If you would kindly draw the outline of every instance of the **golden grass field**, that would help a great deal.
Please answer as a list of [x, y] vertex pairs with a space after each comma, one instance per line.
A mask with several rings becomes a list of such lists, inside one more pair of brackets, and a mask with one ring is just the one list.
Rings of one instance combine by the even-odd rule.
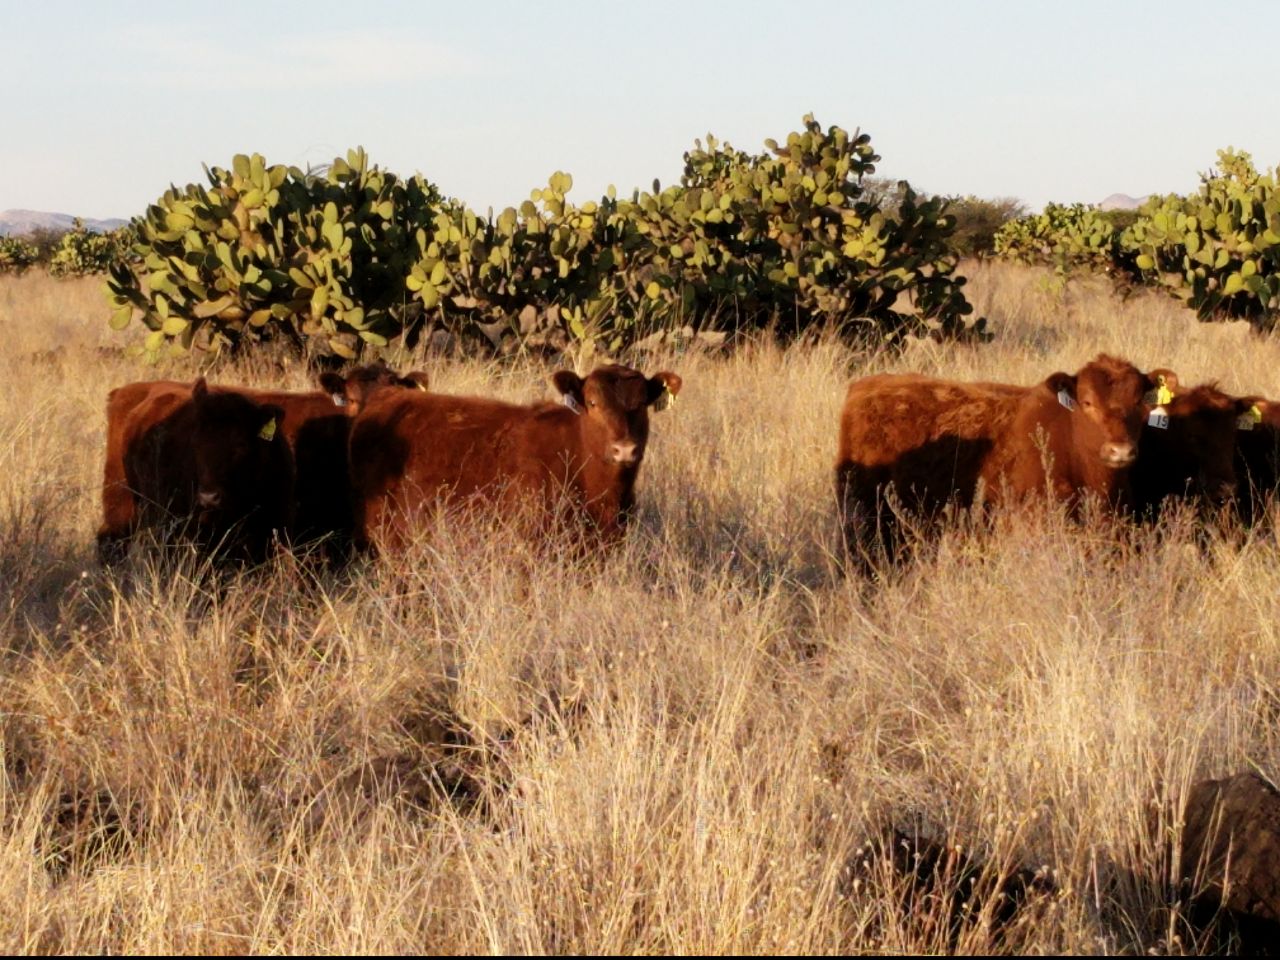
[[[410, 556], [313, 578], [288, 558], [215, 584], [190, 562], [141, 551], [116, 575], [95, 565], [107, 390], [154, 373], [97, 347], [112, 344], [96, 280], [0, 279], [0, 752], [0, 949], [13, 952], [937, 952], [949, 949], [946, 926], [923, 906], [904, 912], [886, 884], [850, 874], [854, 851], [871, 832], [892, 824], [961, 846], [1001, 868], [1044, 867], [1060, 891], [998, 939], [981, 919], [960, 931], [957, 951], [1179, 953], [1195, 949], [1178, 912], [1163, 903], [1182, 796], [1194, 779], [1253, 769], [1280, 780], [1280, 551], [1272, 533], [1204, 540], [1185, 510], [1154, 531], [1067, 521], [1051, 510], [1001, 518], [993, 531], [949, 529], [934, 550], [874, 585], [840, 575], [832, 473], [838, 414], [848, 379], [882, 369], [1029, 383], [1110, 350], [1146, 367], [1172, 366], [1186, 384], [1217, 377], [1226, 390], [1280, 396], [1280, 345], [1234, 326], [1201, 325], [1171, 301], [1141, 292], [1123, 303], [1099, 281], [1075, 280], [1062, 292], [1029, 268], [969, 265], [971, 297], [998, 335], [990, 346], [919, 345], [898, 356], [869, 357], [836, 345], [656, 357], [645, 369], [675, 369], [686, 383], [674, 409], [657, 416], [638, 489], [640, 515], [625, 545], [592, 570], [494, 536], [434, 531]], [[548, 398], [548, 368], [417, 359], [438, 391]], [[306, 373], [259, 366], [216, 374], [216, 380], [305, 389]]]

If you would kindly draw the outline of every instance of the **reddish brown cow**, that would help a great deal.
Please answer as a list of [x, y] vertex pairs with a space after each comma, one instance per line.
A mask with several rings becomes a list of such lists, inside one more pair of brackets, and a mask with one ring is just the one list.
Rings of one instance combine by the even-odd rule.
[[133, 384], [110, 393], [108, 403], [108, 446], [103, 490], [104, 522], [97, 535], [99, 556], [104, 564], [119, 560], [139, 527], [179, 523], [178, 536], [208, 550], [258, 561], [265, 558], [277, 533], [284, 531], [292, 515], [293, 460], [279, 427], [283, 412], [277, 405], [260, 403], [237, 393], [210, 391], [202, 377], [189, 388], [175, 391], [171, 383]]
[[393, 551], [409, 540], [415, 517], [441, 503], [489, 502], [509, 512], [530, 509], [543, 530], [547, 520], [570, 518], [556, 511], [556, 504], [568, 504], [572, 519], [606, 541], [622, 534], [634, 501], [634, 485], [648, 441], [650, 405], [673, 398], [681, 389], [681, 378], [665, 371], [648, 377], [626, 366], [607, 365], [584, 378], [565, 370], [552, 377], [563, 404], [544, 403], [522, 406], [481, 398], [383, 391], [370, 395], [352, 427], [350, 454], [359, 542]]
[[1165, 386], [1171, 395], [1150, 410], [1143, 433], [1137, 461], [1131, 475], [1133, 509], [1138, 515], [1153, 519], [1164, 500], [1174, 497], [1194, 497], [1207, 506], [1221, 506], [1236, 496], [1237, 482], [1235, 463], [1237, 440], [1241, 425], [1253, 427], [1252, 410], [1257, 407], [1259, 417], [1267, 402], [1257, 396], [1238, 398], [1223, 393], [1215, 384], [1206, 384], [1183, 391], [1178, 390], [1177, 379], [1170, 373], [1160, 372], [1165, 378]]
[[1240, 428], [1236, 433], [1235, 469], [1238, 481], [1237, 506], [1242, 521], [1250, 525], [1259, 522], [1266, 516], [1280, 486], [1280, 404], [1259, 401], [1257, 416], [1251, 412], [1239, 421]]
[[836, 470], [838, 500], [848, 549], [865, 563], [882, 550], [890, 557], [897, 555], [896, 517], [885, 497], [890, 488], [901, 506], [929, 521], [951, 502], [968, 508], [977, 499], [994, 504], [1050, 494], [1075, 505], [1087, 493], [1116, 508], [1128, 500], [1128, 468], [1135, 462], [1145, 411], [1142, 398], [1157, 385], [1154, 378], [1125, 361], [1102, 354], [1072, 375], [1058, 371], [1036, 386], [953, 382], [916, 375], [878, 375], [855, 381], [849, 386], [841, 419]]
[[[326, 557], [338, 561], [348, 554], [353, 528], [351, 492], [346, 461], [350, 420], [346, 406], [349, 383], [370, 391], [384, 385], [427, 390], [427, 375], [416, 371], [402, 377], [382, 364], [355, 368], [344, 377], [329, 372], [320, 376], [321, 390], [301, 393], [220, 387], [209, 388], [212, 395], [234, 394], [281, 410], [279, 429], [293, 456], [295, 474], [293, 519], [285, 532], [293, 545], [321, 540]], [[134, 410], [145, 401], [150, 403], [136, 417], [164, 417], [172, 405], [189, 396], [191, 385], [175, 381], [135, 382], [113, 390], [108, 408], [108, 438], [104, 488], [104, 512], [107, 518], [99, 537], [101, 561], [107, 563], [118, 558], [128, 538], [108, 532], [128, 527], [127, 519], [136, 509], [136, 498], [126, 479], [123, 457], [127, 447], [126, 430], [136, 430]], [[163, 395], [171, 398], [163, 404], [157, 399]]]

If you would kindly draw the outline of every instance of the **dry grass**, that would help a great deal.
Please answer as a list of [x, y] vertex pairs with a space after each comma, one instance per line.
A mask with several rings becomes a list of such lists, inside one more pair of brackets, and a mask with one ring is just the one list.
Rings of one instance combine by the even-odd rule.
[[[1274, 698], [1280, 693], [1280, 558], [1273, 538], [1200, 546], [1191, 520], [1175, 515], [1157, 534], [1069, 524], [1053, 514], [1003, 519], [994, 533], [949, 530], [938, 548], [874, 589], [838, 575], [832, 466], [843, 383], [868, 370], [904, 369], [1028, 383], [1106, 350], [1236, 389], [1280, 395], [1280, 346], [1229, 327], [1202, 326], [1164, 300], [1141, 294], [1125, 304], [1090, 282], [1056, 293], [1041, 273], [974, 266], [972, 294], [999, 334], [989, 347], [922, 346], [896, 358], [866, 358], [832, 345], [660, 359], [686, 379], [679, 405], [655, 420], [635, 535], [598, 569], [585, 570], [492, 536], [437, 530], [410, 557], [312, 581], [289, 561], [236, 577], [208, 578], [188, 560], [140, 553], [119, 578], [93, 565], [107, 389], [147, 373], [96, 347], [110, 343], [95, 285], [31, 278], [0, 280], [0, 652], [0, 950], [77, 952], [936, 952], [949, 948], [947, 927], [924, 905], [903, 914], [895, 892], [850, 870], [870, 831], [891, 824], [950, 840], [1003, 868], [1047, 866], [1062, 892], [1001, 939], [981, 921], [958, 931], [957, 950], [1034, 952], [1178, 952], [1193, 949], [1178, 915], [1161, 901], [1177, 825], [1166, 816], [1195, 778], [1253, 767], [1280, 777]], [[528, 399], [546, 394], [545, 371], [531, 365], [487, 368], [426, 360], [435, 389]], [[225, 378], [304, 387], [303, 374], [247, 370]]]

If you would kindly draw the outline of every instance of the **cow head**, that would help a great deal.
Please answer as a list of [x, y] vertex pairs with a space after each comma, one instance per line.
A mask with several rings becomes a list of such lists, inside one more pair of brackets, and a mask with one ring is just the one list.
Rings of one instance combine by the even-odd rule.
[[1126, 361], [1102, 354], [1072, 375], [1061, 372], [1052, 374], [1044, 383], [1061, 405], [1070, 411], [1073, 445], [1078, 454], [1094, 459], [1109, 469], [1129, 468], [1136, 460], [1139, 440], [1147, 411], [1144, 400], [1163, 385], [1170, 389], [1176, 388], [1177, 378], [1171, 370], [1158, 370], [1145, 374]]
[[428, 391], [428, 376], [424, 372], [414, 371], [402, 376], [381, 362], [353, 368], [344, 377], [328, 371], [319, 377], [320, 386], [333, 398], [335, 405], [344, 408], [349, 416], [356, 417], [374, 393], [385, 387], [398, 387]]
[[648, 377], [629, 367], [613, 364], [595, 369], [584, 379], [572, 371], [562, 370], [555, 373], [552, 380], [563, 404], [583, 418], [583, 425], [598, 438], [602, 459], [609, 464], [621, 467], [638, 466], [643, 458], [649, 430], [648, 412], [651, 406], [655, 410], [664, 409], [680, 391], [683, 380], [676, 374], [664, 371]]
[[1235, 453], [1237, 431], [1253, 429], [1267, 409], [1267, 400], [1256, 396], [1238, 398], [1227, 395], [1210, 383], [1174, 396], [1162, 406], [1168, 420], [1152, 418], [1147, 429], [1168, 431], [1160, 448], [1162, 456], [1154, 468], [1168, 475], [1171, 486], [1199, 496], [1211, 503], [1219, 505], [1232, 499], [1236, 491]]
[[280, 462], [280, 446], [286, 444], [279, 426], [284, 413], [280, 406], [257, 403], [238, 393], [227, 391], [211, 392], [202, 376], [192, 386], [195, 421], [192, 443], [196, 478], [195, 507], [200, 523], [235, 522], [249, 514], [260, 501], [264, 490], [271, 484], [280, 482], [280, 478], [269, 475]]

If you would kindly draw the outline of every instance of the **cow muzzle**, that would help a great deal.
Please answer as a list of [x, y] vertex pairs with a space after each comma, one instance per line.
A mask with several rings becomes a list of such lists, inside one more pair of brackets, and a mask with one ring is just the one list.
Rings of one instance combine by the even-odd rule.
[[639, 462], [641, 451], [638, 445], [634, 442], [616, 442], [609, 445], [607, 456], [608, 462], [622, 466], [630, 466]]
[[1137, 453], [1135, 444], [1128, 442], [1108, 442], [1103, 444], [1099, 455], [1104, 465], [1114, 468], [1121, 468], [1130, 466], [1135, 462]]
[[203, 513], [207, 513], [218, 510], [221, 506], [222, 502], [222, 495], [220, 491], [202, 490], [197, 491], [197, 506]]

